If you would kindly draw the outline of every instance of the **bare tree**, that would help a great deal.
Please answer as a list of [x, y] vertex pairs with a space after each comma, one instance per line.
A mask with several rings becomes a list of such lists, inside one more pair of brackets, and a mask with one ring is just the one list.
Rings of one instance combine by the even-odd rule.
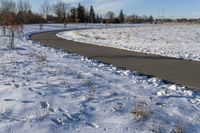
[[66, 18], [66, 13], [69, 8], [69, 4], [66, 3], [62, 1], [58, 1], [54, 6], [53, 4], [53, 11], [57, 16], [60, 20], [64, 21]]
[[109, 21], [107, 22], [112, 23], [115, 16], [115, 13], [111, 12], [113, 11], [108, 11], [105, 16], [105, 18]]
[[15, 47], [14, 42], [17, 32], [18, 34], [21, 30], [21, 26], [22, 27], [19, 21], [17, 21], [16, 15], [13, 13], [8, 13], [7, 15], [5, 24], [9, 32], [10, 47], [10, 48], [14, 49]]
[[28, 12], [31, 8], [30, 2], [28, 0], [24, 1], [25, 0], [20, 0], [18, 3], [18, 12]]
[[39, 24], [39, 29], [42, 30], [43, 30], [43, 23], [41, 21]]
[[14, 48], [14, 42], [16, 34], [17, 33], [19, 32], [21, 27], [22, 27], [17, 19], [16, 14], [16, 4], [14, 0], [1, 0], [0, 3], [0, 7], [1, 17], [3, 21], [3, 29], [4, 35], [6, 34], [6, 30], [8, 30], [9, 34], [10, 46], [12, 48]]
[[18, 12], [22, 11], [23, 13], [24, 11], [23, 1], [21, 0], [19, 1], [17, 7], [18, 5]]
[[28, 23], [27, 19], [28, 21], [28, 12], [31, 11], [31, 6], [28, 0], [24, 1], [26, 0], [20, 0], [17, 5], [18, 7], [18, 16], [20, 20], [24, 23]]
[[21, 28], [20, 24], [16, 23], [11, 23], [13, 24], [10, 24], [8, 28], [10, 33], [9, 37], [10, 39], [10, 48], [14, 49], [15, 47], [14, 40], [16, 36], [17, 35], [15, 34], [20, 32], [20, 26]]
[[[3, 34], [4, 37], [6, 34], [6, 28], [5, 23], [2, 19], [1, 22], [1, 26], [3, 27], [1, 27]], [[1, 14], [1, 16], [2, 16], [2, 15]]]
[[44, 2], [41, 6], [42, 13], [45, 18], [47, 19], [47, 17], [49, 13], [51, 10], [51, 6], [48, 0], [44, 0]]
[[0, 13], [2, 21], [1, 24], [2, 22], [2, 28], [4, 36], [6, 35], [6, 24], [7, 18], [9, 13], [15, 13], [16, 11], [16, 3], [12, 0], [1, 0], [0, 3]]
[[67, 26], [67, 20], [65, 18], [64, 23], [64, 28], [68, 27]]
[[1, 5], [0, 3], [0, 9], [1, 13], [8, 12], [16, 12], [16, 2], [15, 4], [14, 0], [2, 0], [0, 1]]

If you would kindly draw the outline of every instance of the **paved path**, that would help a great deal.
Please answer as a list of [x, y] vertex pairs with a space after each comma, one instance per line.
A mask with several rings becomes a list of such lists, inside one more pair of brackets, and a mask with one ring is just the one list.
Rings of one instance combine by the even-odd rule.
[[200, 62], [190, 61], [178, 59], [159, 56], [154, 55], [150, 55], [142, 53], [126, 51], [127, 50], [122, 50], [114, 48], [109, 48], [107, 47], [88, 44], [87, 45], [83, 43], [75, 42], [59, 38], [55, 35], [60, 31], [53, 31], [55, 32], [50, 32], [33, 35], [31, 38], [36, 41], [38, 41], [44, 44], [45, 45], [56, 48], [66, 50], [67, 52], [76, 53], [105, 63], [112, 64], [114, 65], [112, 66], [123, 67], [121, 68], [132, 70], [150, 76], [155, 76], [159, 78], [176, 84], [185, 86], [192, 89], [196, 89], [200, 90]]

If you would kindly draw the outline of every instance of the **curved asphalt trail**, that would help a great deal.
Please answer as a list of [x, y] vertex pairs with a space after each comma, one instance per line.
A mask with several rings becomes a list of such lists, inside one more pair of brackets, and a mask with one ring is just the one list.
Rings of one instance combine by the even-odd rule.
[[62, 49], [68, 52], [72, 53], [76, 53], [83, 56], [97, 60], [101, 62], [111, 64], [114, 66], [119, 67], [130, 70], [135, 71], [148, 76], [154, 76], [169, 82], [184, 86], [185, 86], [191, 89], [200, 90], [200, 62], [194, 61], [183, 60], [179, 59], [171, 58], [155, 55], [151, 55], [142, 53], [123, 50], [120, 49], [101, 46], [76, 42], [68, 40], [63, 39], [56, 36], [59, 31], [53, 31], [51, 32], [41, 33], [33, 35], [31, 37], [33, 41], [41, 42], [42, 44], [59, 49]]

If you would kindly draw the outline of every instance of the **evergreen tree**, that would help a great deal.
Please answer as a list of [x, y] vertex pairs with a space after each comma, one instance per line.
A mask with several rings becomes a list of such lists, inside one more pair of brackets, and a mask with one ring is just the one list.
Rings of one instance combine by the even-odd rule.
[[71, 22], [75, 22], [76, 18], [76, 8], [72, 7], [74, 8], [71, 8], [70, 13], [70, 20]]
[[102, 23], [101, 22], [99, 15], [97, 14], [96, 18], [96, 22], [98, 23]]
[[124, 17], [123, 10], [121, 10], [119, 16], [119, 21], [120, 23], [124, 23]]
[[90, 15], [89, 17], [90, 13], [87, 9], [85, 12], [85, 21], [86, 23], [90, 22]]
[[79, 2], [77, 12], [77, 17], [79, 20], [79, 22], [84, 23], [86, 19], [84, 18], [86, 18], [85, 14], [85, 10], [84, 6], [82, 6]]
[[95, 17], [95, 13], [93, 7], [94, 6], [91, 6], [89, 15], [89, 19], [91, 23], [95, 23], [96, 19]]
[[153, 16], [149, 16], [148, 21], [152, 23], [154, 20]]

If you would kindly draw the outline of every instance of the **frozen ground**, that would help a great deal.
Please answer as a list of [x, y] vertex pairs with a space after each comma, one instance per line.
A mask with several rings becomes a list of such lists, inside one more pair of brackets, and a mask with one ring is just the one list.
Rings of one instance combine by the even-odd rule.
[[[83, 133], [100, 133], [104, 132], [113, 133], [127, 133], [168, 132], [170, 133], [182, 128], [186, 133], [199, 133], [200, 129], [200, 94], [196, 92], [190, 91], [178, 86], [165, 84], [160, 80], [155, 78], [149, 79], [143, 76], [139, 76], [136, 72], [124, 71], [104, 64], [100, 64], [96, 62], [83, 57], [44, 47], [27, 39], [29, 34], [39, 31], [37, 25], [25, 26], [25, 34], [16, 39], [16, 49], [12, 50], [8, 49], [8, 38], [1, 35], [0, 42], [0, 128], [0, 132], [11, 132], [24, 133], [28, 132], [43, 133], [74, 133], [78, 132]], [[63, 27], [60, 25], [46, 25], [43, 30], [54, 30]], [[77, 26], [71, 25], [71, 29]]]
[[150, 25], [144, 26], [136, 26], [132, 28], [125, 28], [103, 29], [101, 30], [97, 29], [92, 30], [72, 31], [59, 33], [58, 36], [64, 38], [80, 42], [84, 42], [99, 45], [118, 48], [127, 50], [160, 55], [165, 56], [180, 58], [192, 60], [200, 61], [200, 25]]

